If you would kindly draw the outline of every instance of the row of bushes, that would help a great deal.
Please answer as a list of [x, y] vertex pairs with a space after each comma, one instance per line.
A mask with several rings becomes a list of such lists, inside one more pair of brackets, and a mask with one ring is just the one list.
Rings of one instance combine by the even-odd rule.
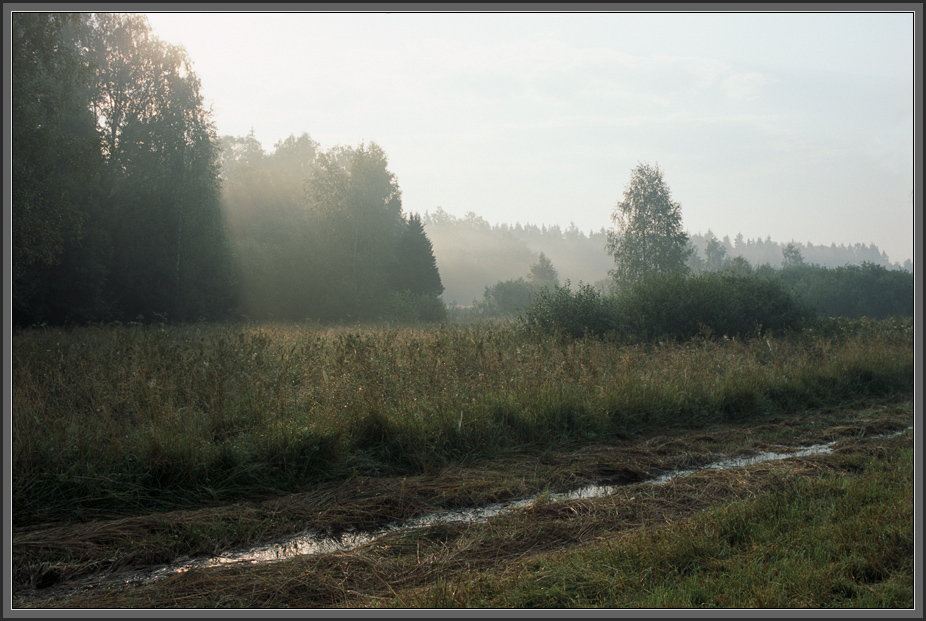
[[883, 319], [891, 317], [912, 317], [914, 308], [914, 277], [912, 273], [901, 270], [889, 270], [877, 264], [866, 262], [860, 265], [848, 265], [836, 268], [829, 268], [813, 265], [799, 265], [783, 268], [773, 274], [779, 280], [800, 299], [822, 316]]
[[710, 272], [693, 276], [677, 275], [659, 275], [635, 284], [612, 296], [606, 296], [590, 285], [581, 285], [574, 292], [568, 286], [543, 289], [534, 296], [532, 304], [519, 315], [519, 322], [528, 332], [549, 333], [556, 332], [575, 337], [586, 335], [605, 335], [634, 340], [683, 340], [698, 336], [717, 335], [742, 336], [797, 328], [814, 314], [812, 310], [796, 298], [780, 281], [748, 276], [737, 276]]

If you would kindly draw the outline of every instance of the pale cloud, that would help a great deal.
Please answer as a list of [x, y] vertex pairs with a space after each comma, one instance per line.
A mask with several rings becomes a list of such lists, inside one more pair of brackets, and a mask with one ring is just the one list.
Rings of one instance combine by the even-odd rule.
[[753, 72], [746, 72], [742, 73], [736, 73], [726, 76], [723, 80], [722, 87], [727, 96], [732, 99], [740, 101], [751, 101], [756, 99], [760, 94], [763, 88], [769, 83], [769, 79], [761, 74]]

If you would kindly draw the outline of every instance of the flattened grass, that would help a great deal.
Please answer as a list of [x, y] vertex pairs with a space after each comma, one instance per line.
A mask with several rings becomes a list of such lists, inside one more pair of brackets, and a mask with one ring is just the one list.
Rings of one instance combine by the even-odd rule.
[[[751, 478], [748, 496], [719, 504], [671, 524], [635, 530], [574, 549], [538, 555], [513, 571], [468, 572], [437, 583], [411, 597], [391, 600], [390, 605], [402, 607], [557, 608], [912, 608], [914, 599], [913, 467], [912, 437], [870, 455], [853, 451], [833, 459], [835, 467], [825, 468], [812, 477], [794, 470], [793, 463], [773, 467], [764, 481]], [[708, 478], [730, 478], [735, 475], [712, 475]]]
[[124, 608], [128, 607], [339, 608], [389, 607], [408, 608], [855, 608], [908, 608], [913, 606], [913, 438], [909, 433], [902, 437], [849, 443], [833, 454], [721, 471], [707, 471], [663, 485], [628, 484], [605, 498], [551, 503], [540, 499], [531, 506], [481, 524], [451, 524], [391, 535], [349, 552], [296, 558], [273, 563], [194, 570], [139, 587], [82, 591], [34, 600], [29, 606], [80, 608]]

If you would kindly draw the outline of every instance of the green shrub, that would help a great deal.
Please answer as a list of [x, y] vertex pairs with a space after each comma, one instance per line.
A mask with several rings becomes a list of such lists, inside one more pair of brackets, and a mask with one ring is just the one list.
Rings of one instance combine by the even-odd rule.
[[780, 282], [755, 277], [706, 272], [694, 276], [674, 275], [659, 275], [640, 282], [624, 290], [617, 298], [616, 308], [625, 331], [642, 340], [661, 339], [687, 339], [700, 335], [748, 336], [769, 330], [776, 331], [796, 328], [809, 316], [809, 312]]
[[695, 276], [677, 275], [657, 275], [630, 286], [614, 297], [606, 297], [590, 285], [581, 285], [574, 293], [568, 286], [542, 290], [535, 295], [533, 302], [520, 316], [521, 323], [530, 333], [559, 333], [578, 338], [584, 335], [603, 335], [608, 333], [635, 340], [684, 340], [701, 335], [745, 336], [770, 330], [779, 331], [798, 327], [811, 314], [779, 281], [754, 277], [715, 273], [703, 273]]
[[578, 290], [574, 292], [570, 289], [568, 280], [566, 286], [542, 289], [534, 296], [532, 304], [521, 313], [518, 320], [529, 332], [546, 333], [559, 332], [563, 334], [578, 338], [587, 334], [600, 335], [613, 331], [619, 327], [614, 311], [613, 303], [592, 286], [580, 283]]
[[474, 307], [479, 316], [484, 318], [513, 316], [529, 306], [540, 287], [522, 278], [514, 280], [501, 281], [490, 287], [485, 288], [483, 299], [475, 302]]

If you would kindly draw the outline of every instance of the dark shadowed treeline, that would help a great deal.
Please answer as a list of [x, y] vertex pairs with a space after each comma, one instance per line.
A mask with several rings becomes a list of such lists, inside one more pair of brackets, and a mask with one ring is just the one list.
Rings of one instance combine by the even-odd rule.
[[167, 319], [181, 321], [222, 316], [232, 304], [231, 266], [220, 209], [214, 131], [199, 91], [199, 81], [184, 50], [156, 39], [144, 16], [109, 14], [14, 13], [12, 17], [12, 162], [13, 320], [15, 324]]
[[914, 309], [914, 275], [904, 270], [890, 270], [870, 262], [865, 262], [861, 265], [847, 265], [835, 268], [829, 268], [813, 265], [794, 265], [774, 271], [760, 269], [756, 273], [776, 277], [810, 308], [822, 316], [855, 318], [864, 317], [879, 319], [894, 317], [912, 317]]
[[442, 287], [431, 245], [418, 218], [402, 213], [401, 193], [382, 149], [375, 144], [334, 148], [323, 153], [307, 135], [285, 139], [268, 155], [254, 137], [218, 139], [200, 93], [200, 83], [184, 50], [156, 39], [144, 15], [20, 13], [13, 15], [13, 322], [17, 325], [122, 321], [192, 321], [234, 318], [349, 321], [376, 318], [431, 320], [443, 318]]

